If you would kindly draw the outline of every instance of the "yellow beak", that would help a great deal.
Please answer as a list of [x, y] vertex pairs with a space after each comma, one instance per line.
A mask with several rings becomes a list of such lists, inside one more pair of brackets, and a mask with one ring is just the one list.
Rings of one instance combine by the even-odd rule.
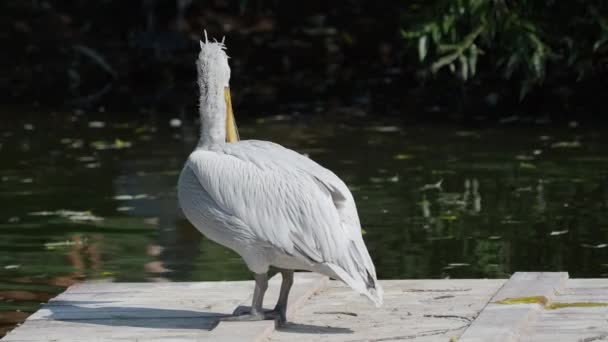
[[239, 141], [239, 136], [237, 126], [233, 114], [231, 100], [230, 91], [228, 87], [224, 87], [224, 92], [226, 107], [226, 142], [230, 143]]

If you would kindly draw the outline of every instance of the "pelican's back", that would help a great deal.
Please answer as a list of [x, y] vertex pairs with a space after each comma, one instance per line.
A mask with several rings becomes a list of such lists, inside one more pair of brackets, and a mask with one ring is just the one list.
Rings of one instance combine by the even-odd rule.
[[[179, 183], [180, 203], [191, 222], [208, 237], [233, 249], [242, 256], [251, 270], [257, 273], [265, 272], [270, 265], [278, 267], [311, 270], [342, 280], [356, 291], [367, 296], [377, 305], [382, 304], [382, 290], [377, 280], [375, 269], [361, 235], [361, 229], [354, 200], [346, 185], [334, 174], [308, 158], [279, 145], [268, 142], [250, 140], [229, 144], [220, 144], [193, 152], [186, 164]], [[193, 201], [192, 196], [200, 198]], [[197, 191], [189, 190], [198, 187]]]

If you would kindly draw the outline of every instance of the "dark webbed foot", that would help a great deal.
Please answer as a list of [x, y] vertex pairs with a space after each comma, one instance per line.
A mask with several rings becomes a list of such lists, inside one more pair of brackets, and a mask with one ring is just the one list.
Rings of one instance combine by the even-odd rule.
[[286, 308], [285, 306], [277, 305], [273, 310], [265, 312], [266, 317], [269, 317], [266, 319], [273, 319], [277, 321], [279, 325], [279, 326], [283, 326], [287, 323], [286, 312]]
[[251, 321], [272, 320], [276, 320], [280, 326], [285, 325], [286, 321], [286, 312], [285, 308], [280, 307], [276, 307], [272, 310], [265, 310], [261, 312], [256, 310], [253, 310], [249, 307], [243, 306], [239, 306], [233, 313], [231, 316], [224, 317], [220, 318], [220, 321]]
[[252, 310], [251, 307], [240, 306], [231, 314], [233, 315], [220, 318], [220, 321], [261, 321], [267, 319], [265, 313], [261, 311], [257, 310]]
[[279, 298], [274, 309], [269, 311], [262, 309], [264, 294], [267, 288], [267, 275], [264, 273], [254, 275], [255, 281], [255, 285], [252, 303], [252, 307], [240, 306], [233, 312], [232, 316], [224, 317], [220, 318], [219, 321], [250, 321], [273, 320], [277, 321], [279, 326], [284, 326], [287, 322], [286, 314], [288, 297], [293, 281], [293, 271], [289, 270], [279, 270], [282, 274], [283, 279], [280, 290]]

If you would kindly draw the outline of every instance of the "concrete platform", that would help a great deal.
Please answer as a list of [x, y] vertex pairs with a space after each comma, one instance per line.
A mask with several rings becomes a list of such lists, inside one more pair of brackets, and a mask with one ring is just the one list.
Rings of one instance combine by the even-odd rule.
[[[298, 273], [290, 298], [289, 325], [276, 329], [274, 322], [217, 322], [218, 317], [229, 314], [240, 305], [249, 305], [253, 287], [253, 281], [231, 282], [166, 283], [84, 283], [73, 286], [52, 300], [5, 337], [2, 341], [272, 341], [466, 341], [608, 341], [608, 279], [568, 279], [567, 273], [516, 273], [511, 279], [433, 280], [394, 280], [382, 281], [385, 291], [385, 306], [378, 308], [340, 283], [315, 274]], [[271, 309], [278, 295], [280, 275], [271, 280], [265, 306]]]

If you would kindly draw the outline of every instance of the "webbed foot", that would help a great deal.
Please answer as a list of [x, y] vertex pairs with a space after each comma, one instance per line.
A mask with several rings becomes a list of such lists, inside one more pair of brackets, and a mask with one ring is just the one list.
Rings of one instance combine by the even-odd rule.
[[251, 307], [243, 306], [239, 306], [234, 310], [233, 315], [220, 318], [220, 321], [261, 321], [267, 319], [265, 313], [261, 311], [256, 310], [252, 310]]
[[266, 319], [273, 319], [277, 321], [279, 326], [283, 326], [287, 323], [286, 312], [286, 308], [283, 306], [277, 305], [273, 310], [265, 312], [265, 316], [269, 318]]
[[278, 322], [279, 326], [285, 325], [286, 321], [286, 310], [280, 307], [275, 307], [275, 309], [262, 311], [253, 310], [249, 307], [245, 306], [238, 306], [234, 311], [232, 315], [220, 318], [219, 321], [255, 321], [270, 320], [274, 320]]

